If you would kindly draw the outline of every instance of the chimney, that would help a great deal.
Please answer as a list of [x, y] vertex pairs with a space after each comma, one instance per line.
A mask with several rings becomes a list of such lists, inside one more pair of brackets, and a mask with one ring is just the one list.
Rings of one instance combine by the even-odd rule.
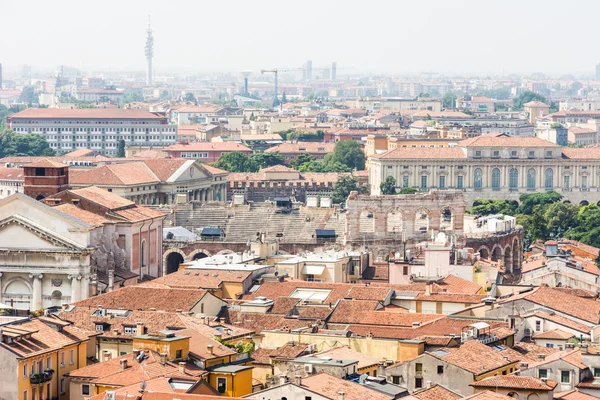
[[185, 370], [186, 363], [184, 362], [179, 362], [178, 365], [179, 372], [182, 374], [185, 374], [186, 372], [186, 368]]
[[76, 198], [72, 198], [74, 199], [71, 199], [73, 205], [78, 205], [80, 201], [80, 199]]
[[298, 386], [302, 386], [302, 375], [295, 375], [295, 384]]
[[110, 269], [108, 271], [108, 286], [107, 290], [108, 292], [112, 292], [114, 288], [114, 270]]
[[385, 361], [383, 362], [381, 362], [378, 368], [378, 376], [386, 377], [385, 376], [385, 369], [386, 365]]
[[204, 318], [205, 325], [210, 325], [210, 318], [207, 316], [205, 317]]
[[543, 361], [545, 360], [545, 354], [541, 353], [539, 353], [537, 354], [538, 360]]
[[339, 391], [338, 394], [338, 400], [344, 400], [345, 398], [345, 393], [343, 391]]
[[160, 353], [160, 364], [164, 366], [165, 365], [166, 365], [167, 358], [167, 354], [165, 353]]
[[432, 293], [433, 282], [428, 282], [426, 283], [425, 294], [426, 296], [430, 296]]
[[140, 350], [136, 350], [135, 348], [132, 352], [132, 356], [133, 360], [136, 360], [140, 353]]
[[142, 322], [136, 322], [136, 336], [142, 336], [144, 333], [144, 323]]
[[127, 359], [121, 359], [120, 362], [120, 367], [121, 371], [123, 371], [127, 369]]
[[213, 345], [207, 345], [207, 349], [208, 353], [212, 355], [214, 354], [213, 351]]
[[223, 318], [218, 318], [218, 322], [221, 324], [224, 324], [225, 323], [225, 319]]
[[213, 336], [213, 340], [216, 340], [214, 341], [220, 342], [222, 339], [222, 335], [219, 333], [215, 333]]
[[280, 385], [283, 385], [287, 383], [287, 377], [285, 375], [281, 375], [279, 378], [279, 381]]

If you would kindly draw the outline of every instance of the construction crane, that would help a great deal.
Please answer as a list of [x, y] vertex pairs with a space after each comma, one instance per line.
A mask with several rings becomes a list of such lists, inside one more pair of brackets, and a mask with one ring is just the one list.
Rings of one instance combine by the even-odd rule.
[[304, 71], [304, 68], [279, 69], [275, 68], [273, 69], [263, 69], [261, 70], [261, 74], [269, 73], [273, 73], [274, 75], [274, 104], [276, 98], [278, 102], [278, 73], [281, 72], [302, 71]]

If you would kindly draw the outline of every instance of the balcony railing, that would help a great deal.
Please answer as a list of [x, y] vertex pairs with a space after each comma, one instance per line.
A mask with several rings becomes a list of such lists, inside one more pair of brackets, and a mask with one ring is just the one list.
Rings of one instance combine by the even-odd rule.
[[43, 372], [38, 374], [31, 374], [30, 377], [30, 383], [33, 385], [44, 384], [42, 383], [48, 382], [52, 379], [54, 372], [53, 370], [47, 370]]

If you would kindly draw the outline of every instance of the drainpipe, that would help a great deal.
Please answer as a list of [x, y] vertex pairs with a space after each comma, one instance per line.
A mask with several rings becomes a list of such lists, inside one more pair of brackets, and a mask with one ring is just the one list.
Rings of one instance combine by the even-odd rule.
[[[141, 233], [146, 223], [146, 221], [143, 221], [142, 226], [141, 224], [138, 236], [138, 255], [141, 255], [141, 244], [142, 238]], [[139, 273], [140, 279], [143, 278], [143, 274], [142, 276], [143, 271], [142, 268], [144, 267], [141, 265], [139, 265]], [[138, 257], [138, 261], [142, 261], [139, 259], [142, 257]]]
[[151, 236], [150, 238], [152, 225], [155, 221], [152, 218], [150, 224], [148, 228], [147, 240], [147, 244], [148, 252], [147, 250], [148, 256], [147, 254], [148, 266], [148, 273], [150, 276], [150, 272], [151, 256], [150, 258], [151, 250], [150, 251], [151, 243]]

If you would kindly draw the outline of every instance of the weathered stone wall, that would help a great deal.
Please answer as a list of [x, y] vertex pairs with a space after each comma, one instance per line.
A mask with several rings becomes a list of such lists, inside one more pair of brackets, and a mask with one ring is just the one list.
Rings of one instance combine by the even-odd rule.
[[235, 190], [246, 189], [246, 201], [261, 202], [271, 200], [276, 197], [295, 197], [296, 201], [302, 202], [306, 202], [306, 196], [307, 192], [325, 192], [329, 193], [333, 188], [333, 183], [329, 183], [317, 184], [309, 182], [304, 182], [301, 184], [292, 184], [285, 182], [250, 182], [249, 186], [243, 182], [238, 185], [236, 181], [236, 186], [228, 186], [227, 199], [231, 201]]

